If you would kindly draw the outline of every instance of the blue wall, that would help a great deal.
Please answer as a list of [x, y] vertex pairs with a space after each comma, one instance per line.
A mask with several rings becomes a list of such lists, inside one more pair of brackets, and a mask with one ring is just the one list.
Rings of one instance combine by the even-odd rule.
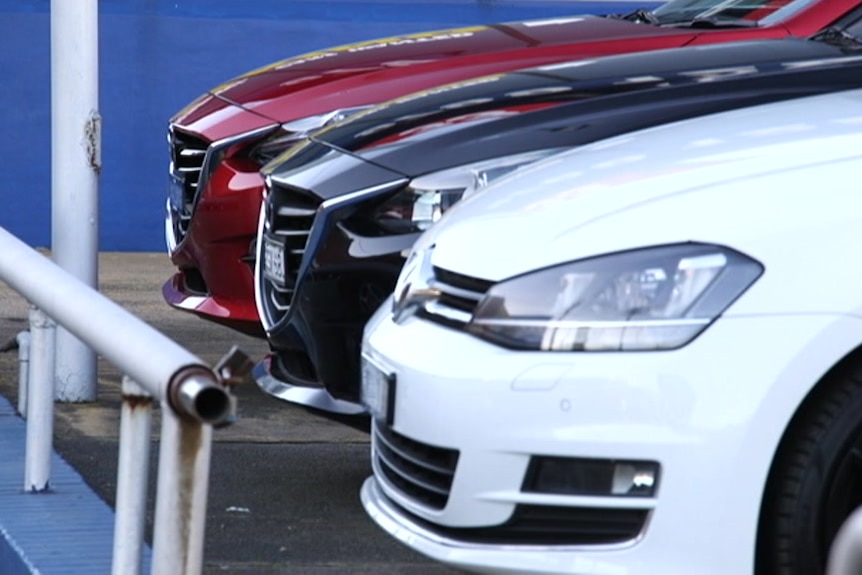
[[[475, 24], [584, 13], [626, 12], [644, 4], [630, 1], [521, 0], [100, 0], [100, 110], [103, 117], [103, 168], [100, 184], [100, 248], [107, 251], [163, 251], [163, 222], [167, 153], [165, 133], [167, 119], [177, 110], [208, 89], [246, 71], [294, 55], [334, 45], [409, 32]], [[33, 246], [50, 246], [50, 0], [1, 0], [0, 5], [0, 107], [3, 111], [0, 156], [5, 159], [6, 173], [1, 193], [0, 225]]]

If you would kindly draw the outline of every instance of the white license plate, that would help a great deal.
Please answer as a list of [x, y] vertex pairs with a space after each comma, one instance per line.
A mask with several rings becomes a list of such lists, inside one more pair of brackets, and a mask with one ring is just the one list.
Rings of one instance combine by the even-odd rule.
[[283, 285], [285, 281], [284, 249], [283, 245], [265, 238], [264, 243], [263, 263], [264, 265], [263, 272], [266, 277], [276, 283]]
[[395, 375], [388, 372], [383, 369], [364, 354], [361, 359], [362, 382], [361, 387], [361, 400], [371, 416], [380, 420], [385, 420], [388, 424], [392, 424], [392, 410], [394, 398]]
[[171, 173], [169, 176], [168, 191], [168, 195], [171, 207], [178, 213], [185, 213], [184, 185], [182, 181]]

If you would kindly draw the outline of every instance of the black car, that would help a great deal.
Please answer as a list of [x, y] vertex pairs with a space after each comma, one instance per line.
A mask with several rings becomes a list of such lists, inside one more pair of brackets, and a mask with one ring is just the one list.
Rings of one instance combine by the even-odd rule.
[[263, 390], [277, 397], [332, 413], [361, 414], [359, 353], [363, 324], [392, 291], [405, 257], [416, 237], [452, 205], [498, 176], [551, 153], [631, 131], [725, 110], [862, 86], [862, 56], [850, 26], [826, 31], [811, 39], [772, 40], [642, 53], [535, 68], [454, 84], [395, 100], [353, 117], [300, 144], [264, 168], [267, 194], [262, 210], [257, 245], [256, 293], [258, 309], [273, 353], [256, 367], [255, 378]]

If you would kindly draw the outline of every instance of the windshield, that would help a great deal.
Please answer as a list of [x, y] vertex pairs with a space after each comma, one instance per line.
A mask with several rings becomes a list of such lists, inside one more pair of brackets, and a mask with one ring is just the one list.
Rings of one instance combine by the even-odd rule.
[[656, 24], [684, 24], [699, 20], [718, 22], [725, 21], [749, 22], [753, 25], [768, 25], [775, 21], [784, 19], [811, 4], [814, 0], [671, 0], [664, 5], [652, 11]]

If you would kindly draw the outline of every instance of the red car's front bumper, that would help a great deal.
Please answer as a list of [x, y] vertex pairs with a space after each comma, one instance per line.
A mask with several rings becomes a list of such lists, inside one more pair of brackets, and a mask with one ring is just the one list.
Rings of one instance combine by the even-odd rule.
[[171, 220], [177, 217], [169, 205], [166, 226], [171, 259], [179, 270], [163, 285], [163, 296], [170, 305], [251, 335], [265, 337], [255, 305], [253, 281], [254, 251], [253, 245], [263, 187], [258, 165], [244, 158], [224, 160], [215, 168], [206, 183], [207, 193], [200, 194], [192, 219], [183, 235], [178, 239], [173, 231], [177, 228]]

